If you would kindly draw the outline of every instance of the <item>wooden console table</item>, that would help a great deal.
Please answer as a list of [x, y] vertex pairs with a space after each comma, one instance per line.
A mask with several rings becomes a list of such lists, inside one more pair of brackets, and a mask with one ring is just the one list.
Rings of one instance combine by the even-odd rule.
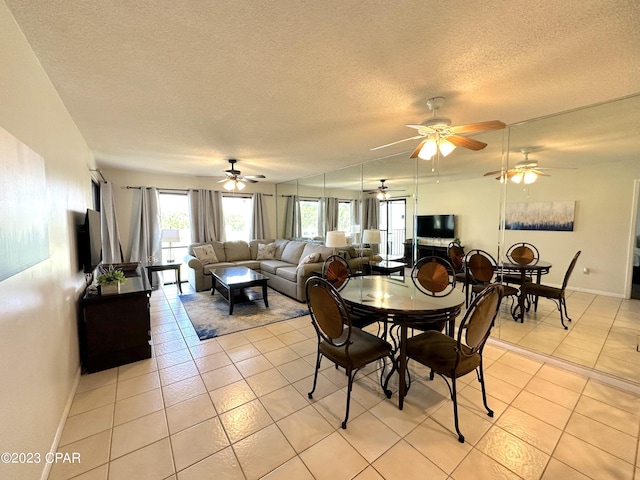
[[82, 300], [83, 315], [80, 323], [80, 350], [84, 372], [91, 373], [111, 368], [151, 357], [149, 300], [151, 293], [151, 288], [146, 275], [142, 275], [141, 266], [136, 271], [137, 276], [129, 276], [120, 287], [120, 293], [111, 295], [86, 294]]

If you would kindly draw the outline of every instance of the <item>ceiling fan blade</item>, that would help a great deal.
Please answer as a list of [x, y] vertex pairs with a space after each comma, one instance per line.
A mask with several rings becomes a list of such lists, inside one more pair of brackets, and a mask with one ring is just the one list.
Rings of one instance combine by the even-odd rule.
[[468, 138], [463, 136], [455, 135], [449, 135], [446, 139], [453, 144], [459, 147], [463, 147], [475, 151], [481, 150], [487, 146], [487, 144], [474, 139]]
[[531, 170], [534, 171], [537, 175], [542, 176], [546, 176], [548, 177], [552, 175], [536, 170]]
[[404, 139], [377, 147], [371, 148], [371, 152], [372, 151], [384, 148], [401, 143], [406, 141], [413, 140], [420, 138], [424, 138], [423, 137], [422, 135], [418, 135], [413, 137]]
[[491, 176], [496, 174], [500, 174], [504, 171], [502, 170], [497, 170], [499, 171], [494, 171], [485, 173], [484, 176]]
[[411, 158], [412, 159], [417, 157], [425, 143], [426, 143], [427, 139], [425, 137], [425, 139], [421, 141], [409, 158]]
[[488, 121], [469, 124], [450, 127], [450, 131], [455, 134], [470, 133], [474, 133], [484, 131], [503, 129], [507, 126], [504, 123], [498, 120], [491, 120], [493, 121]]
[[244, 177], [238, 179], [239, 181], [251, 183], [258, 183], [258, 181], [250, 178]]
[[267, 178], [263, 175], [247, 175], [249, 176], [245, 176], [242, 178], [249, 179], [262, 179]]

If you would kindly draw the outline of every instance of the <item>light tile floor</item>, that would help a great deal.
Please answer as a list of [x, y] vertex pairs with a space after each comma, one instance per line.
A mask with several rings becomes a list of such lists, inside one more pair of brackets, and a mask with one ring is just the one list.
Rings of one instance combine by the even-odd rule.
[[151, 308], [154, 355], [151, 359], [89, 375], [82, 375], [60, 442], [59, 451], [81, 453], [81, 464], [55, 464], [49, 479], [259, 479], [403, 479], [639, 479], [640, 390], [636, 384], [612, 383], [575, 363], [620, 364], [616, 329], [635, 329], [640, 304], [581, 294], [571, 295], [570, 310], [576, 319], [568, 332], [558, 331], [559, 320], [551, 314], [552, 305], [541, 305], [535, 318], [519, 325], [505, 317], [497, 327], [503, 337], [520, 335], [518, 343], [546, 347], [550, 353], [573, 360], [566, 364], [494, 342], [485, 348], [485, 371], [490, 404], [496, 415], [490, 419], [484, 411], [479, 386], [473, 374], [461, 378], [459, 396], [461, 428], [468, 441], [460, 445], [454, 432], [452, 405], [443, 379], [428, 380], [426, 370], [412, 363], [413, 382], [402, 411], [398, 410], [396, 392], [389, 401], [381, 392], [375, 365], [358, 374], [352, 395], [351, 412], [347, 430], [340, 429], [346, 398], [346, 376], [326, 362], [313, 400], [308, 400], [317, 340], [308, 316], [202, 342], [198, 341], [173, 286], [152, 292]]

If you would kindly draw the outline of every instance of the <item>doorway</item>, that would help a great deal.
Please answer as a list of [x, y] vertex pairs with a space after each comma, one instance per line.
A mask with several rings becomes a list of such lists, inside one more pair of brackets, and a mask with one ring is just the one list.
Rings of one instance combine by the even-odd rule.
[[633, 261], [632, 274], [631, 297], [633, 299], [640, 299], [640, 179], [635, 179], [635, 186], [634, 196], [635, 200], [635, 227], [633, 224], [631, 228], [635, 228], [635, 234], [633, 237], [633, 256], [632, 254]]
[[404, 244], [406, 236], [406, 199], [393, 199], [380, 202], [379, 221], [381, 237], [380, 254], [386, 257], [404, 257]]

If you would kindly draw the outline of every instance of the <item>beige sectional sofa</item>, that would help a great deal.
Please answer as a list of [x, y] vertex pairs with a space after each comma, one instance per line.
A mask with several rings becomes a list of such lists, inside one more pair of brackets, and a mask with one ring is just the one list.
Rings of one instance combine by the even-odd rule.
[[[272, 288], [299, 301], [305, 301], [305, 282], [313, 273], [321, 273], [324, 261], [333, 253], [333, 249], [318, 244], [282, 239], [274, 240], [254, 240], [248, 243], [243, 241], [212, 242], [193, 244], [188, 247], [188, 254], [183, 258], [188, 267], [188, 281], [196, 291], [210, 290], [212, 277], [205, 272], [213, 269], [235, 266], [244, 266], [260, 272], [269, 278], [268, 285]], [[362, 252], [351, 249], [345, 249], [339, 253], [344, 256], [354, 270], [361, 270], [363, 264], [380, 258], [374, 257], [371, 249], [366, 249]], [[200, 247], [208, 244], [212, 246], [217, 261], [213, 263], [204, 263], [195, 255], [194, 247]], [[258, 258], [258, 245], [275, 243], [275, 251], [272, 258]], [[310, 255], [313, 261], [309, 263], [301, 263], [302, 258], [308, 260]]]

